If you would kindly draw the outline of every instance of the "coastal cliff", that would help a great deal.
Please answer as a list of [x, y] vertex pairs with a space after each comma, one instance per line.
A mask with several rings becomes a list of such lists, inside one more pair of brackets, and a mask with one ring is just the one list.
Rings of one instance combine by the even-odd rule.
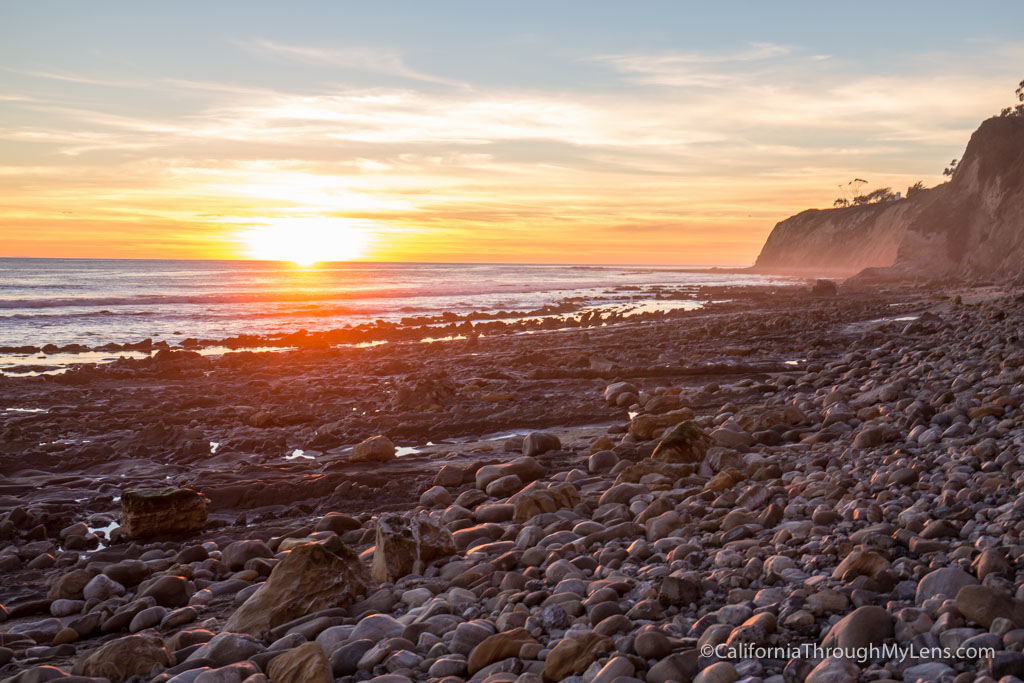
[[1017, 277], [1024, 271], [1024, 117], [1005, 117], [986, 120], [972, 136], [960, 164], [951, 181], [906, 200], [848, 208], [805, 211], [777, 224], [768, 238], [753, 268], [759, 272], [851, 275], [869, 269], [863, 274], [878, 277], [953, 277], [960, 278]]

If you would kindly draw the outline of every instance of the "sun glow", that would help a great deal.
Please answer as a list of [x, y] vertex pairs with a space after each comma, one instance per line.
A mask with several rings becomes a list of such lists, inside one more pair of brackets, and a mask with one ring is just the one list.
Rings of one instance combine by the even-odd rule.
[[319, 217], [303, 217], [268, 221], [265, 225], [253, 227], [245, 237], [248, 253], [253, 259], [289, 261], [301, 266], [309, 266], [318, 262], [351, 260], [364, 256], [367, 244], [367, 237], [364, 231], [339, 219]]

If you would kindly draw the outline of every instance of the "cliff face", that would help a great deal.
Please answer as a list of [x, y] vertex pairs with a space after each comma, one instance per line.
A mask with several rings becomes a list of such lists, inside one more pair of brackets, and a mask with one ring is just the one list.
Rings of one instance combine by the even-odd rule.
[[863, 207], [806, 211], [776, 224], [753, 268], [765, 272], [852, 274], [870, 267], [873, 275], [896, 277], [958, 277], [965, 278], [1018, 276], [1024, 269], [1024, 118], [990, 118], [973, 134], [952, 181], [907, 200]]

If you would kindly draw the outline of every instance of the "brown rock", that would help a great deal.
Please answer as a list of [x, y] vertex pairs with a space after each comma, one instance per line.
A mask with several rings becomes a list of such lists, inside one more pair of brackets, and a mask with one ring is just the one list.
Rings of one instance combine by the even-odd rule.
[[130, 538], [139, 538], [162, 535], [193, 533], [202, 529], [206, 526], [207, 512], [207, 502], [205, 497], [194, 490], [177, 488], [147, 489], [129, 490], [122, 493], [122, 509], [120, 522], [123, 532]]
[[609, 637], [590, 632], [561, 640], [550, 652], [546, 658], [543, 679], [549, 683], [560, 681], [573, 674], [583, 673], [597, 658], [599, 652], [610, 650], [612, 646], [612, 641]]
[[412, 573], [421, 574], [430, 561], [455, 554], [456, 548], [454, 538], [449, 531], [424, 514], [409, 519], [399, 514], [384, 514], [377, 521], [376, 541], [371, 572], [374, 579], [381, 583], [393, 582]]
[[569, 483], [554, 484], [545, 488], [537, 482], [510, 497], [508, 502], [514, 506], [513, 522], [522, 523], [539, 514], [553, 512], [565, 508], [571, 508], [580, 503], [580, 495], [576, 487]]
[[986, 585], [965, 585], [958, 590], [955, 600], [955, 606], [962, 615], [986, 628], [990, 627], [994, 619], [1001, 617], [1011, 620], [1018, 628], [1024, 628], [1024, 602], [1017, 600], [997, 589]]
[[488, 637], [475, 647], [470, 654], [467, 665], [468, 671], [471, 676], [484, 667], [507, 658], [518, 656], [523, 645], [538, 643], [524, 628], [515, 628], [514, 630], [497, 633]]
[[396, 451], [393, 442], [385, 436], [379, 435], [369, 438], [354, 446], [349, 459], [352, 462], [384, 462], [392, 459], [396, 457]]
[[270, 663], [267, 670], [270, 683], [333, 683], [334, 678], [327, 658], [320, 644], [316, 642], [307, 642], [274, 658]]
[[882, 607], [871, 605], [866, 605], [855, 610], [832, 626], [822, 642], [822, 647], [826, 649], [842, 648], [842, 649], [867, 647], [880, 644], [887, 638], [893, 635], [893, 619], [889, 612]]
[[691, 419], [677, 426], [659, 442], [651, 457], [656, 460], [678, 463], [697, 463], [703, 461], [707, 453], [711, 440], [702, 428]]
[[244, 633], [261, 636], [274, 627], [291, 620], [322, 609], [347, 606], [365, 594], [368, 581], [366, 571], [355, 553], [343, 544], [337, 553], [332, 553], [321, 544], [309, 543], [295, 548], [275, 566], [265, 584], [244, 603], [229, 619], [223, 630], [227, 632]]
[[693, 419], [694, 415], [693, 411], [687, 408], [683, 408], [658, 415], [638, 415], [631, 420], [629, 426], [629, 434], [639, 440], [650, 440], [656, 437], [668, 427]]
[[133, 676], [149, 676], [163, 669], [174, 665], [174, 658], [165, 646], [162, 638], [152, 633], [141, 633], [110, 641], [76, 663], [73, 670], [73, 674], [95, 677], [104, 677], [114, 681], [123, 681]]

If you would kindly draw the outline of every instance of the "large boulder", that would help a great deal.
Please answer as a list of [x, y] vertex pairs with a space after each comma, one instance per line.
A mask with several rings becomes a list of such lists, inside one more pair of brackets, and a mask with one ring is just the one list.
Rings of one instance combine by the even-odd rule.
[[78, 660], [72, 670], [75, 675], [94, 677], [103, 677], [115, 682], [126, 680], [134, 676], [149, 676], [175, 664], [173, 656], [166, 647], [161, 637], [150, 632], [123, 637], [106, 643], [86, 657]]
[[308, 543], [294, 548], [274, 568], [264, 585], [246, 600], [230, 618], [223, 630], [261, 636], [274, 627], [301, 616], [327, 608], [348, 606], [364, 595], [367, 589], [368, 577], [365, 569], [354, 552], [342, 543], [336, 553], [317, 543]]
[[396, 457], [396, 450], [393, 442], [385, 436], [379, 435], [368, 438], [353, 447], [349, 460], [352, 462], [385, 462]]
[[678, 463], [698, 463], [703, 461], [707, 453], [710, 443], [710, 439], [703, 429], [693, 420], [689, 420], [677, 426], [663, 438], [653, 452], [651, 457], [657, 460]]
[[123, 532], [130, 538], [142, 538], [156, 536], [192, 533], [204, 529], [207, 519], [207, 501], [203, 495], [191, 489], [174, 488], [140, 489], [123, 491], [121, 500], [122, 508], [120, 522]]
[[418, 515], [410, 519], [398, 514], [384, 514], [377, 520], [376, 541], [372, 566], [372, 578], [381, 583], [393, 582], [412, 573], [421, 574], [430, 561], [452, 555], [456, 552], [456, 545], [451, 532], [425, 515]]

